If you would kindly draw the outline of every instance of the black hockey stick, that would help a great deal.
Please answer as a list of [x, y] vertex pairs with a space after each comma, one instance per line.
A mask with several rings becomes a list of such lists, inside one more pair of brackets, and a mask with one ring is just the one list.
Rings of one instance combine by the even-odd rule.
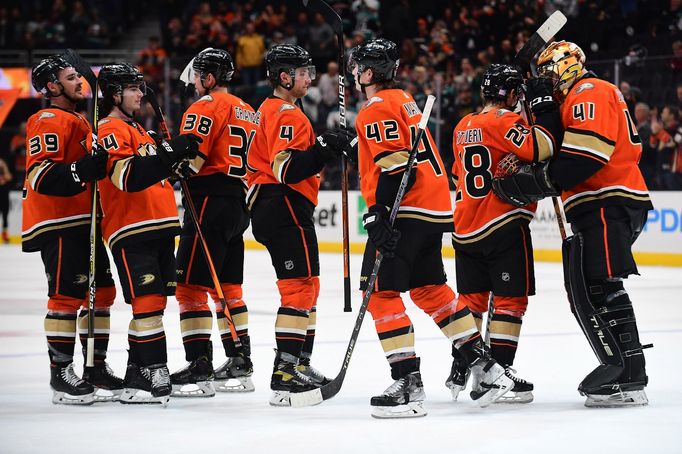
[[[378, 253], [371, 273], [369, 277], [366, 290], [356, 319], [339, 374], [330, 382], [320, 388], [300, 393], [290, 393], [290, 401], [292, 406], [297, 407], [316, 405], [335, 396], [340, 390], [343, 383], [371, 296], [373, 293], [378, 274], [383, 258], [382, 254]], [[408, 183], [425, 130], [436, 96], [429, 95], [420, 121], [418, 125], [418, 132], [412, 145], [409, 156], [394, 203], [391, 209], [389, 220], [390, 224], [394, 223], [403, 197], [407, 189]]]
[[[86, 353], [86, 367], [94, 367], [94, 333], [96, 282], [95, 278], [96, 266], [97, 213], [98, 201], [98, 187], [96, 182], [93, 182], [92, 187], [89, 244], [89, 250], [90, 254], [89, 259], [88, 284], [88, 325]], [[64, 59], [73, 65], [73, 66], [86, 80], [92, 92], [93, 100], [92, 138], [93, 144], [97, 141], [98, 121], [98, 103], [99, 91], [98, 80], [91, 68], [80, 56], [74, 49], [68, 49], [63, 55]]]
[[[336, 11], [328, 4], [322, 0], [302, 0], [304, 5], [312, 11], [321, 14], [325, 20], [332, 28], [337, 37], [338, 45], [338, 62], [339, 68], [338, 81], [338, 96], [339, 116], [340, 128], [347, 128], [346, 117], [345, 94], [345, 61], [343, 27], [342, 20]], [[349, 240], [348, 190], [348, 172], [347, 158], [343, 155], [341, 166], [342, 218], [343, 255], [344, 279], [344, 312], [351, 312], [350, 269]]]
[[[523, 74], [530, 73], [535, 57], [547, 44], [563, 27], [568, 19], [559, 11], [555, 11], [538, 29], [524, 45], [515, 56], [514, 63], [521, 67]], [[557, 197], [552, 197], [552, 200], [562, 240], [566, 238], [566, 232], [559, 200]], [[532, 115], [526, 101], [524, 101], [524, 107], [529, 124], [532, 124]]]
[[[227, 304], [208, 246], [200, 227], [200, 221], [187, 184], [186, 180], [180, 179], [182, 191], [193, 223], [196, 229], [198, 236], [215, 290], [226, 317], [232, 339], [238, 348], [241, 344], [236, 333], [236, 329]], [[170, 140], [171, 136], [162, 110], [155, 93], [150, 87], [147, 87], [145, 96], [152, 107], [165, 140]]]

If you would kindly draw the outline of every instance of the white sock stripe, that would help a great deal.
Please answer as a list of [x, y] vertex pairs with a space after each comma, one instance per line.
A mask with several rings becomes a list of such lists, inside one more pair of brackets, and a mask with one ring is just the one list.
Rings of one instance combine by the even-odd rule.
[[209, 329], [195, 329], [193, 330], [181, 330], [181, 336], [183, 337], [190, 336], [198, 334], [205, 334], [210, 336], [213, 330]]
[[73, 338], [77, 337], [75, 332], [70, 332], [50, 331], [45, 331], [46, 336], [53, 337], [58, 337]]
[[478, 329], [475, 327], [465, 331], [457, 334], [450, 337], [449, 338], [450, 341], [453, 342], [460, 339], [467, 337], [473, 334], [478, 332]]
[[491, 332], [490, 335], [491, 339], [510, 340], [516, 342], [518, 342], [519, 337], [517, 336], [510, 335], [504, 334], [500, 334]]
[[305, 336], [307, 331], [306, 329], [287, 328], [285, 327], [276, 327], [275, 331], [277, 332], [275, 333], [285, 333], [296, 334]]

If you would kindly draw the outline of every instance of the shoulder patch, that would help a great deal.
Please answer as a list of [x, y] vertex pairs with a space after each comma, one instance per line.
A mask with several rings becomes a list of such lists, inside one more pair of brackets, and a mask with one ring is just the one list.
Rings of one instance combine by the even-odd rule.
[[496, 112], [496, 117], [501, 117], [507, 113], [512, 112], [506, 109], [498, 109]]
[[98, 122], [98, 126], [100, 126], [110, 122], [111, 120], [106, 118], [104, 119], [103, 119]]
[[57, 115], [51, 112], [44, 111], [43, 113], [42, 111], [37, 120], [38, 120], [57, 117], [55, 116]]
[[375, 103], [382, 102], [384, 101], [381, 97], [375, 96], [368, 100], [364, 107], [366, 108]]
[[575, 94], [578, 94], [585, 90], [593, 89], [594, 87], [595, 86], [591, 83], [589, 82], [585, 82], [581, 84], [576, 88]]
[[279, 109], [279, 112], [283, 112], [289, 110], [294, 110], [297, 108], [291, 104], [285, 103], [281, 105]]
[[209, 102], [213, 101], [213, 97], [212, 96], [207, 94], [200, 98], [198, 101], [205, 101]]

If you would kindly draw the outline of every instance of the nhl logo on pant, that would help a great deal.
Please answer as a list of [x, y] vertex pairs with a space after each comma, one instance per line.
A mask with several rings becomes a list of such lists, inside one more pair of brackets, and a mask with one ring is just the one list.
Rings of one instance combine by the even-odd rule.
[[294, 268], [294, 264], [292, 260], [288, 260], [286, 261], [285, 261], [284, 265], [286, 269], [287, 270], [291, 270]]
[[503, 272], [501, 275], [501, 279], [505, 282], [509, 282], [510, 280], [510, 274], [507, 272]]

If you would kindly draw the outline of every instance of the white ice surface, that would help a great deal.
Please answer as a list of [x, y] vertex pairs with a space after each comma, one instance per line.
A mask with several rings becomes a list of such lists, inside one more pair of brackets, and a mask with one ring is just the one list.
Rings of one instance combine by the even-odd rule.
[[[450, 369], [450, 346], [430, 319], [407, 301], [408, 312], [415, 324], [417, 353], [421, 358], [429, 416], [420, 419], [376, 420], [370, 417], [369, 398], [391, 384], [389, 371], [368, 313], [342, 391], [333, 399], [313, 408], [270, 408], [268, 401], [274, 342], [273, 328], [278, 302], [274, 274], [265, 251], [246, 251], [244, 296], [250, 310], [256, 392], [248, 394], [220, 394], [210, 399], [173, 399], [166, 409], [156, 406], [125, 406], [115, 403], [78, 407], [52, 405], [49, 384], [49, 369], [43, 329], [46, 299], [46, 283], [39, 254], [22, 254], [18, 246], [0, 247], [0, 453], [56, 453], [69, 452], [114, 453], [288, 453], [308, 452], [327, 453], [524, 453], [678, 453], [682, 452], [682, 355], [682, 269], [646, 266], [626, 283], [637, 313], [642, 341], [656, 346], [646, 351], [650, 384], [646, 391], [651, 401], [649, 407], [626, 409], [586, 409], [576, 389], [581, 380], [597, 363], [567, 306], [560, 264], [536, 263], [538, 296], [532, 298], [524, 323], [516, 366], [520, 375], [536, 383], [535, 402], [528, 405], [497, 405], [481, 410], [464, 394], [453, 404], [444, 383]], [[356, 315], [342, 312], [342, 256], [324, 253], [321, 258], [322, 280], [313, 364], [331, 377], [338, 372]], [[113, 310], [109, 362], [117, 373], [123, 374], [130, 309], [118, 298]], [[176, 301], [170, 298], [165, 317], [171, 371], [184, 365]], [[224, 355], [214, 332], [215, 364], [221, 364]], [[352, 276], [357, 276], [361, 257], [352, 256]], [[448, 258], [445, 263], [452, 280], [453, 261]], [[353, 292], [354, 310], [360, 303], [359, 292]], [[81, 372], [80, 350], [77, 346], [77, 372]]]

